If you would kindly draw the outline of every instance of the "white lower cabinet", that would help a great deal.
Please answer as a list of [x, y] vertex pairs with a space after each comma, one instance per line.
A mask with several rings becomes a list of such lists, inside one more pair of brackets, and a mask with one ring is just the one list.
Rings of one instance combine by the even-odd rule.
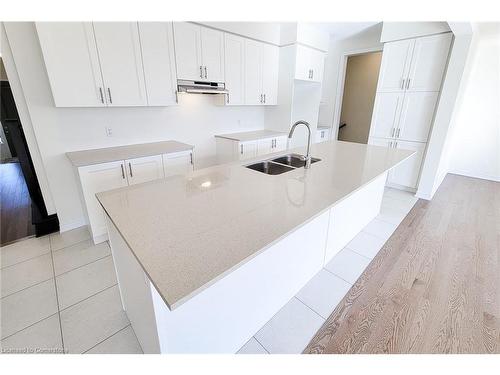
[[253, 158], [257, 156], [266, 155], [272, 153], [286, 150], [287, 146], [287, 139], [286, 135], [270, 137], [255, 140], [241, 141], [220, 137], [216, 137], [217, 161], [221, 163], [229, 162], [239, 160], [245, 160]]
[[395, 147], [402, 149], [416, 151], [410, 158], [394, 168], [391, 173], [388, 182], [392, 184], [408, 187], [412, 189], [416, 189], [426, 146], [427, 143], [402, 141], [399, 140], [395, 142]]
[[86, 208], [88, 224], [94, 243], [100, 243], [108, 239], [108, 235], [105, 220], [105, 214], [101, 206], [96, 197], [97, 193], [131, 185], [137, 184], [158, 179], [175, 174], [184, 174], [193, 170], [193, 163], [192, 150], [175, 153], [142, 157], [78, 167], [77, 171], [80, 181], [84, 203]]
[[129, 185], [127, 179], [125, 172], [125, 166], [124, 161], [116, 161], [112, 162], [85, 166], [78, 168], [78, 173], [80, 180], [83, 196], [88, 217], [89, 228], [95, 243], [99, 243], [105, 241], [107, 232], [104, 213], [95, 195], [100, 192], [122, 187]]
[[127, 173], [128, 184], [132, 185], [154, 180], [159, 179], [164, 177], [164, 173], [162, 159], [162, 155], [153, 155], [155, 156], [150, 156], [126, 160], [125, 161]]
[[190, 151], [186, 152], [182, 152], [170, 154], [165, 154], [162, 156], [163, 160], [163, 168], [165, 177], [182, 174], [185, 174], [193, 171], [194, 164], [193, 161], [193, 153]]

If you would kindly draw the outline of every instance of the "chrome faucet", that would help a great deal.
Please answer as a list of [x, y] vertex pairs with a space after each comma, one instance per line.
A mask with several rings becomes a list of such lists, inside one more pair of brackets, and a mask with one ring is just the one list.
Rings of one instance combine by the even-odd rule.
[[306, 154], [304, 157], [305, 164], [304, 168], [308, 169], [311, 165], [310, 147], [311, 145], [311, 133], [310, 124], [307, 122], [303, 120], [299, 120], [293, 124], [291, 129], [290, 130], [288, 137], [290, 139], [292, 138], [294, 131], [297, 126], [301, 124], [306, 126], [308, 130], [308, 141]]

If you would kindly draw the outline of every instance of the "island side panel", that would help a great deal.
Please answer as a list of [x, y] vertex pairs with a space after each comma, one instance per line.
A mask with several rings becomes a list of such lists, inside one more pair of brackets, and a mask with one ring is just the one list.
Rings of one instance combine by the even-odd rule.
[[388, 172], [385, 172], [368, 184], [341, 201], [331, 208], [331, 216], [328, 233], [328, 239], [326, 249], [324, 265], [326, 265], [341, 250], [369, 223], [379, 214]]
[[217, 282], [173, 310], [169, 309], [158, 294], [155, 288], [151, 284], [160, 344], [162, 353], [235, 353], [263, 326], [321, 269], [323, 265], [330, 212], [328, 210], [261, 253]]
[[153, 305], [152, 297], [149, 280], [131, 251], [108, 216], [106, 214], [106, 223], [108, 230], [110, 245], [118, 281], [122, 304], [132, 325], [144, 353], [160, 353], [160, 348]]

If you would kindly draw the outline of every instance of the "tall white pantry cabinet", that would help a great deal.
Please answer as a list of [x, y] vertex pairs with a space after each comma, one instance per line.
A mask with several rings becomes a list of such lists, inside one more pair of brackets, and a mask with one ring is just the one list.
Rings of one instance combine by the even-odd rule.
[[440, 92], [442, 82], [448, 59], [452, 38], [452, 33], [446, 33], [385, 43], [380, 70], [368, 144], [397, 148], [407, 149], [416, 151], [415, 155], [392, 170], [389, 174], [387, 184], [394, 187], [415, 191], [417, 187], [422, 163]]

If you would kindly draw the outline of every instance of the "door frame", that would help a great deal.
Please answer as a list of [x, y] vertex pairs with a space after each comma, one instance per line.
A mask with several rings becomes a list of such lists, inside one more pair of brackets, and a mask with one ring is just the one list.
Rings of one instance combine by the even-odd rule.
[[343, 52], [340, 57], [339, 68], [336, 91], [337, 93], [335, 100], [332, 123], [332, 134], [330, 138], [334, 140], [338, 140], [339, 125], [343, 98], [348, 58], [351, 56], [361, 55], [376, 52], [383, 52], [383, 45], [381, 46], [364, 48]]

